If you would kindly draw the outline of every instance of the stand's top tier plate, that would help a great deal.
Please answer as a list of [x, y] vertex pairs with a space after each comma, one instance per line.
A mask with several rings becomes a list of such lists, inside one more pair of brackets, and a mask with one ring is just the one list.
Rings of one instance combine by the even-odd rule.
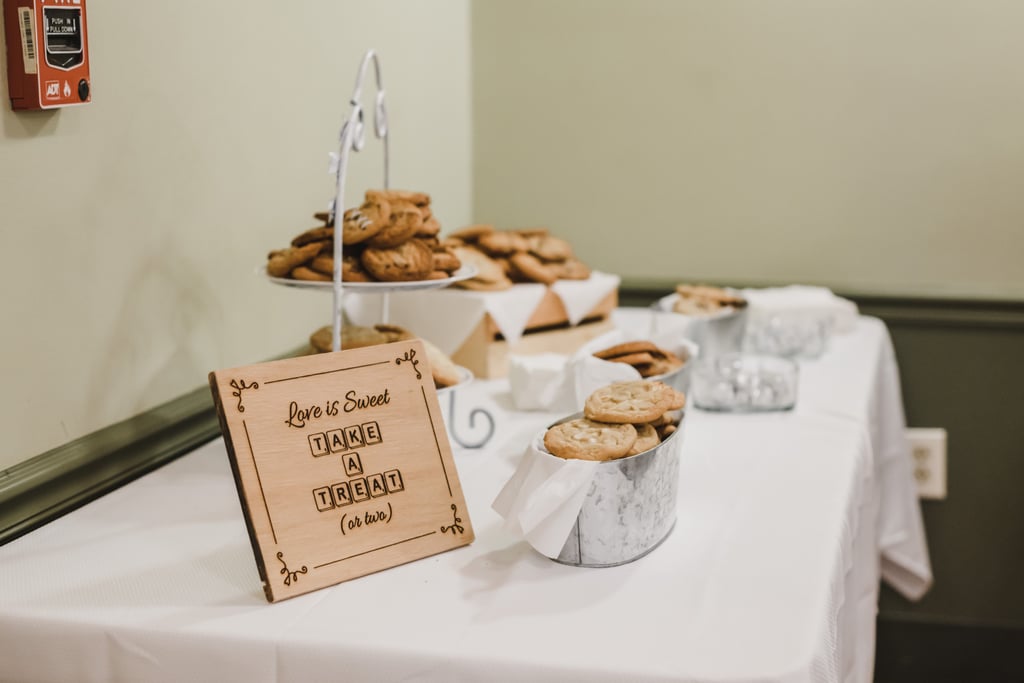
[[[476, 267], [472, 265], [464, 265], [447, 278], [442, 279], [399, 282], [355, 282], [347, 281], [343, 282], [343, 289], [348, 292], [377, 293], [438, 289], [447, 287], [454, 283], [474, 277], [477, 273]], [[309, 281], [269, 276], [265, 267], [259, 267], [259, 273], [275, 284], [302, 289], [318, 290], [328, 292], [333, 291], [334, 281]]]

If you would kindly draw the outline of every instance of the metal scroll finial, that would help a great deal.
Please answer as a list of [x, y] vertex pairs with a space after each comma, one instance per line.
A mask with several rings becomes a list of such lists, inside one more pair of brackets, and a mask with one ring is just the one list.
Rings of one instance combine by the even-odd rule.
[[456, 417], [455, 396], [457, 392], [451, 391], [449, 401], [449, 421], [448, 426], [450, 435], [461, 448], [472, 449], [480, 448], [487, 444], [493, 436], [495, 431], [495, 421], [493, 415], [483, 408], [473, 408], [469, 414], [469, 426], [471, 430], [477, 427], [477, 418], [479, 417], [487, 423], [484, 427], [485, 432], [482, 437], [475, 441], [462, 440], [458, 432]]
[[330, 219], [335, 228], [333, 249], [334, 263], [333, 277], [334, 291], [332, 349], [337, 352], [341, 347], [342, 301], [343, 297], [341, 220], [344, 213], [344, 191], [349, 151], [361, 151], [365, 144], [364, 114], [361, 102], [363, 83], [369, 64], [373, 62], [377, 91], [374, 106], [374, 130], [376, 137], [382, 140], [384, 157], [383, 188], [389, 188], [389, 157], [386, 101], [379, 58], [373, 49], [366, 52], [361, 62], [350, 103], [351, 107], [348, 117], [344, 120], [339, 135], [339, 151], [332, 159], [332, 166], [336, 175], [336, 191], [330, 210]]

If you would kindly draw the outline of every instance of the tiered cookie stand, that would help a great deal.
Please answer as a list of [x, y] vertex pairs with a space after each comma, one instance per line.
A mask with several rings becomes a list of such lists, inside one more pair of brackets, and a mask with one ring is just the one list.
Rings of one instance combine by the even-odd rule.
[[[336, 174], [336, 193], [329, 210], [330, 224], [341, 226], [339, 215], [344, 213], [344, 193], [349, 151], [361, 151], [365, 144], [364, 110], [361, 104], [362, 87], [369, 65], [373, 64], [377, 88], [374, 109], [374, 133], [382, 141], [384, 158], [383, 189], [389, 189], [389, 159], [386, 103], [379, 59], [374, 50], [369, 50], [362, 59], [350, 103], [351, 108], [342, 125], [339, 137], [339, 151], [331, 156], [331, 170]], [[343, 247], [340, 229], [335, 229], [333, 243], [333, 282], [319, 282], [269, 277], [272, 282], [285, 286], [333, 292], [332, 351], [341, 351], [341, 334], [343, 314], [343, 298], [345, 291], [382, 294], [380, 320], [385, 324], [389, 317], [389, 296], [393, 292], [444, 288], [455, 282], [472, 277], [475, 273], [471, 267], [463, 267], [447, 279], [406, 282], [342, 282]], [[494, 433], [494, 417], [483, 408], [473, 408], [469, 414], [469, 427], [475, 429], [478, 418], [486, 422], [483, 438], [472, 441], [464, 440], [458, 435], [455, 424], [455, 399], [457, 390], [466, 386], [473, 380], [473, 372], [461, 367], [462, 377], [456, 385], [438, 390], [438, 395], [449, 394], [449, 412], [448, 429], [453, 439], [463, 448], [480, 448], [488, 442]]]

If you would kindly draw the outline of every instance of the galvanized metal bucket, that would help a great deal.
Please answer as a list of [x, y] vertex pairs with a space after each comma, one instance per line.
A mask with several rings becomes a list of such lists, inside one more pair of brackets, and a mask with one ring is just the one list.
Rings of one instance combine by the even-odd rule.
[[683, 365], [670, 372], [645, 378], [651, 380], [660, 381], [685, 394], [689, 392], [693, 368], [697, 362], [700, 347], [690, 339], [681, 339], [676, 343], [677, 355], [683, 361]]
[[662, 300], [651, 305], [651, 335], [669, 332], [676, 332], [696, 343], [703, 358], [709, 358], [722, 354], [741, 350], [748, 317], [746, 308], [729, 309], [705, 316], [688, 315], [672, 312]]
[[[597, 470], [573, 527], [556, 561], [565, 564], [584, 567], [606, 567], [624, 564], [645, 556], [665, 540], [674, 526], [676, 520], [679, 477], [679, 453], [682, 443], [683, 423], [680, 419], [678, 429], [654, 448], [634, 456], [598, 463]], [[559, 422], [583, 417], [578, 413]]]

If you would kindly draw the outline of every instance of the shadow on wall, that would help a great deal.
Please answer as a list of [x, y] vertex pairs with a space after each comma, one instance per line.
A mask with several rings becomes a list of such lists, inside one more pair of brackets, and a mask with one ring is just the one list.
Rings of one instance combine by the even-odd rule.
[[19, 111], [15, 112], [9, 108], [10, 104], [7, 98], [6, 78], [2, 84], [5, 101], [5, 110], [1, 118], [4, 139], [28, 139], [53, 135], [57, 131], [60, 114], [60, 110]]
[[180, 393], [183, 377], [191, 378], [184, 384], [197, 387], [205, 383], [208, 370], [219, 359], [210, 357], [221, 347], [219, 329], [209, 321], [223, 320], [224, 314], [207, 275], [187, 258], [171, 234], [162, 240], [137, 267], [122, 290], [123, 298], [116, 318], [105, 333], [106, 341], [103, 361], [93, 368], [87, 421], [94, 423], [110, 422], [112, 406], [108, 404], [108, 396], [131, 396], [131, 413], [137, 414]]

